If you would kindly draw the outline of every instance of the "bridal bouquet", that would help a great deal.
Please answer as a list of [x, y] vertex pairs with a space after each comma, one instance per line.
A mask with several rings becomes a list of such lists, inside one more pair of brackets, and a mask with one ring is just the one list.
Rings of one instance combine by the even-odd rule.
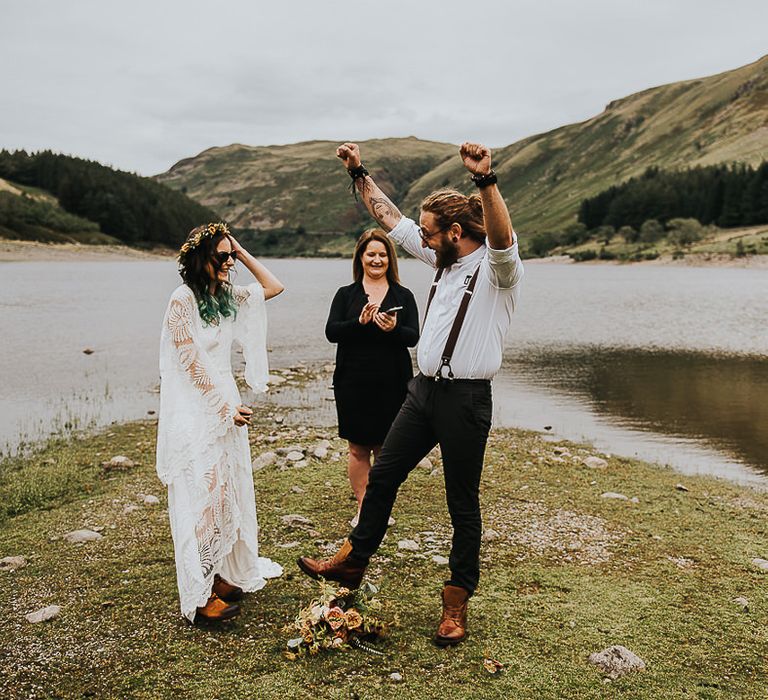
[[315, 655], [321, 651], [354, 647], [378, 654], [382, 653], [366, 645], [366, 641], [373, 641], [384, 636], [387, 631], [387, 625], [371, 613], [379, 607], [379, 603], [374, 597], [378, 590], [374, 585], [367, 583], [353, 593], [348, 588], [337, 588], [321, 580], [319, 597], [312, 601], [299, 612], [293, 624], [286, 626], [285, 631], [298, 631], [298, 636], [289, 640], [284, 655], [292, 660], [304, 655]]

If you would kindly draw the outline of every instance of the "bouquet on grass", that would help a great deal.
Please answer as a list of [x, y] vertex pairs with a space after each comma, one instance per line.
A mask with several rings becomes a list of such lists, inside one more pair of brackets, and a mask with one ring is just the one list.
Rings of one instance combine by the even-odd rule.
[[314, 655], [323, 650], [358, 648], [377, 654], [382, 654], [366, 644], [386, 635], [387, 625], [372, 613], [381, 606], [374, 597], [379, 590], [371, 584], [367, 583], [353, 593], [347, 588], [339, 588], [320, 580], [320, 596], [313, 600], [299, 612], [293, 624], [286, 626], [285, 632], [298, 631], [299, 636], [288, 640], [284, 656], [292, 660], [305, 655]]

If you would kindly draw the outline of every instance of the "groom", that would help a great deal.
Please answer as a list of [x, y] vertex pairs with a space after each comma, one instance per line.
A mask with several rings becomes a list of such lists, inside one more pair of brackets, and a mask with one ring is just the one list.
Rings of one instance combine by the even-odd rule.
[[481, 144], [464, 143], [459, 154], [479, 192], [468, 197], [455, 190], [443, 189], [431, 194], [422, 202], [419, 223], [405, 217], [378, 187], [361, 162], [358, 145], [345, 142], [337, 151], [371, 215], [406, 251], [437, 269], [428, 300], [418, 354], [419, 374], [410, 382], [406, 399], [387, 436], [371, 470], [358, 524], [338, 552], [328, 560], [300, 557], [297, 563], [308, 576], [332, 580], [357, 589], [370, 559], [382, 541], [399, 487], [418, 462], [438, 443], [441, 449], [447, 501], [454, 532], [449, 562], [451, 574], [442, 591], [443, 613], [433, 641], [441, 647], [456, 644], [466, 637], [467, 602], [477, 586], [482, 527], [478, 491], [492, 415], [491, 380], [501, 365], [504, 338], [517, 302], [523, 270], [515, 234], [491, 164], [491, 151]]

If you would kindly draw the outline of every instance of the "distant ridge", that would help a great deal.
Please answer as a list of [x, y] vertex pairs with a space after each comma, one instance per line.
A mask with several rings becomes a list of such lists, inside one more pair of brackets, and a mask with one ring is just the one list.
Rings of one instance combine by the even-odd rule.
[[[669, 169], [732, 162], [756, 164], [768, 158], [768, 55], [751, 64], [713, 76], [655, 87], [610, 102], [602, 113], [586, 121], [532, 136], [494, 151], [495, 166], [516, 227], [529, 232], [552, 230], [574, 222], [581, 200], [643, 172], [650, 166]], [[238, 144], [213, 148], [181, 161], [156, 178], [219, 212], [238, 227], [261, 231], [354, 232], [371, 222], [345, 189], [347, 181], [334, 155], [335, 141], [312, 141], [290, 145], [257, 147]], [[472, 187], [457, 156], [455, 145], [412, 139], [384, 139], [363, 142], [364, 158], [373, 175], [406, 213], [416, 214], [420, 200], [431, 190], [447, 185], [469, 192]]]

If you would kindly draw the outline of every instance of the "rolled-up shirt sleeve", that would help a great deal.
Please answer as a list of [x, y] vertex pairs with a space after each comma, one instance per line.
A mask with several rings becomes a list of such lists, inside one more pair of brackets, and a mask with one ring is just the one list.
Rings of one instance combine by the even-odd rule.
[[490, 283], [498, 289], [511, 289], [517, 286], [524, 274], [524, 268], [519, 253], [517, 237], [515, 234], [513, 244], [508, 249], [496, 250], [489, 247], [486, 258], [487, 262], [486, 272]]
[[389, 237], [409, 253], [413, 256], [425, 262], [435, 268], [435, 252], [428, 248], [422, 247], [418, 224], [410, 218], [403, 216], [398, 223], [389, 233]]

